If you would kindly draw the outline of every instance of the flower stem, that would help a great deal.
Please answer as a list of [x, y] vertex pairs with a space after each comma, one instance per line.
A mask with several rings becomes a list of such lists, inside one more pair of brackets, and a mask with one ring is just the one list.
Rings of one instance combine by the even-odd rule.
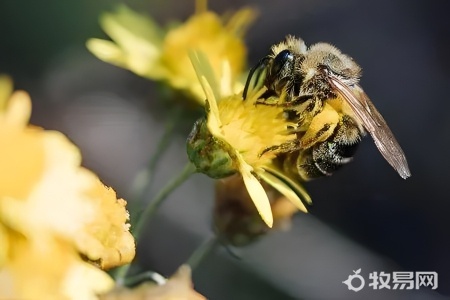
[[219, 245], [219, 241], [215, 236], [204, 241], [191, 255], [186, 262], [191, 268], [193, 270], [198, 267], [203, 260]]
[[193, 164], [189, 162], [185, 166], [181, 172], [175, 177], [171, 179], [167, 185], [163, 187], [160, 191], [144, 210], [140, 216], [133, 231], [133, 234], [136, 240], [138, 240], [142, 229], [145, 224], [153, 215], [162, 203], [167, 197], [170, 193], [187, 180], [190, 176], [196, 172], [196, 168]]
[[[195, 166], [189, 162], [184, 168], [176, 177], [172, 178], [166, 186], [164, 186], [151, 202], [148, 205], [139, 217], [136, 223], [135, 227], [133, 231], [133, 235], [137, 243], [144, 225], [148, 222], [169, 194], [189, 178], [192, 174], [196, 172]], [[129, 264], [119, 268], [116, 274], [115, 278], [118, 285], [123, 285], [127, 274], [131, 264]]]
[[162, 137], [159, 142], [155, 153], [151, 157], [147, 167], [139, 172], [136, 176], [133, 182], [130, 193], [133, 205], [135, 207], [132, 215], [136, 215], [136, 212], [139, 211], [141, 205], [143, 201], [145, 194], [151, 185], [154, 177], [152, 176], [157, 165], [161, 157], [170, 144], [171, 138], [173, 136], [174, 130], [176, 126], [180, 119], [180, 115], [182, 111], [179, 107], [177, 107], [169, 113], [169, 118], [165, 125], [165, 130]]

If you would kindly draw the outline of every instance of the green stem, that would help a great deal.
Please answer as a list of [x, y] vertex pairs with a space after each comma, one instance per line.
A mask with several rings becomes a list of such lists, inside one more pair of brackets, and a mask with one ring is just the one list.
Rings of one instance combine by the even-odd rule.
[[167, 185], [163, 187], [160, 191], [144, 210], [140, 216], [133, 231], [133, 234], [136, 240], [138, 240], [142, 229], [145, 224], [153, 215], [162, 203], [167, 197], [170, 193], [187, 180], [192, 174], [196, 172], [196, 168], [193, 164], [189, 162], [177, 176], [171, 179]]
[[131, 262], [130, 264], [124, 265], [118, 268], [114, 276], [116, 283], [117, 286], [125, 286], [125, 278], [131, 266]]
[[136, 176], [133, 182], [130, 193], [132, 202], [137, 212], [140, 208], [140, 204], [142, 204], [144, 197], [143, 197], [146, 192], [151, 185], [153, 181], [153, 174], [158, 162], [159, 162], [161, 157], [165, 152], [169, 145], [175, 129], [180, 119], [180, 115], [182, 110], [178, 107], [169, 113], [169, 118], [165, 126], [165, 130], [161, 139], [158, 145], [155, 153], [151, 157], [147, 167], [139, 172]]
[[[133, 235], [137, 243], [144, 225], [148, 222], [169, 194], [189, 178], [196, 170], [195, 166], [189, 162], [184, 168], [176, 177], [172, 178], [166, 186], [164, 186], [151, 202], [148, 205], [143, 212], [139, 217], [136, 223], [135, 227], [133, 231]], [[123, 285], [125, 281], [125, 278], [131, 265], [131, 264], [121, 266], [118, 270], [115, 277], [118, 285]]]
[[190, 266], [192, 270], [196, 269], [205, 258], [219, 245], [219, 240], [215, 237], [211, 237], [213, 238], [208, 239], [201, 244], [191, 255], [188, 259], [186, 263]]

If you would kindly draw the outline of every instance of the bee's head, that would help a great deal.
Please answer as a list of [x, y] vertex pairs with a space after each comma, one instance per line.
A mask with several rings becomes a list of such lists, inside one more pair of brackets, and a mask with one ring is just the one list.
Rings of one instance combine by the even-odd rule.
[[267, 88], [279, 96], [282, 92], [283, 88], [290, 89], [293, 84], [293, 82], [295, 75], [295, 59], [294, 54], [290, 49], [285, 49], [273, 56], [269, 63], [267, 76], [265, 81]]
[[348, 56], [342, 53], [332, 45], [324, 43], [319, 43], [310, 47], [301, 65], [301, 72], [304, 76], [302, 90], [303, 93], [313, 93], [318, 94], [326, 98], [331, 96], [331, 88], [326, 77], [328, 72], [332, 73], [341, 79], [341, 80], [348, 85], [352, 85], [358, 83], [361, 73], [361, 68]]
[[268, 56], [269, 62], [267, 76], [265, 81], [267, 88], [278, 95], [282, 94], [284, 88], [289, 93], [299, 94], [299, 87], [301, 83], [301, 75], [298, 70], [306, 52], [306, 46], [303, 40], [300, 39], [293, 36], [287, 36], [285, 40], [282, 42], [273, 46], [271, 50], [271, 54]]

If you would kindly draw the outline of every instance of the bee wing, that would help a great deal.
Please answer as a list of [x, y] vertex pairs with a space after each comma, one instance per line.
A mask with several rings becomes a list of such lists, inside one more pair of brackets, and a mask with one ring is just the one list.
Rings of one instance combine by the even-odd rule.
[[348, 103], [359, 120], [370, 134], [380, 152], [387, 161], [398, 173], [404, 180], [411, 175], [404, 153], [384, 119], [372, 103], [367, 95], [358, 84], [353, 85], [355, 86], [350, 87], [344, 83], [336, 76], [332, 74], [328, 74], [330, 84], [334, 87], [336, 92], [340, 94]]

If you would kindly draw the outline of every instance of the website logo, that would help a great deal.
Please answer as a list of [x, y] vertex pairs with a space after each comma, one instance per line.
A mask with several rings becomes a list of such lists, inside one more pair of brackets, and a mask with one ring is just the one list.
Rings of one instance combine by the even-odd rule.
[[[380, 272], [373, 272], [369, 273], [369, 282], [368, 286], [374, 290], [388, 289], [391, 290], [408, 290], [419, 289], [422, 287], [430, 288], [434, 290], [438, 288], [438, 273], [433, 271], [418, 271], [414, 272], [410, 271], [395, 271], [391, 273], [382, 271]], [[365, 279], [361, 274], [361, 268], [349, 275], [347, 279], [341, 283], [347, 285], [348, 289], [357, 292], [364, 288], [366, 283]]]

